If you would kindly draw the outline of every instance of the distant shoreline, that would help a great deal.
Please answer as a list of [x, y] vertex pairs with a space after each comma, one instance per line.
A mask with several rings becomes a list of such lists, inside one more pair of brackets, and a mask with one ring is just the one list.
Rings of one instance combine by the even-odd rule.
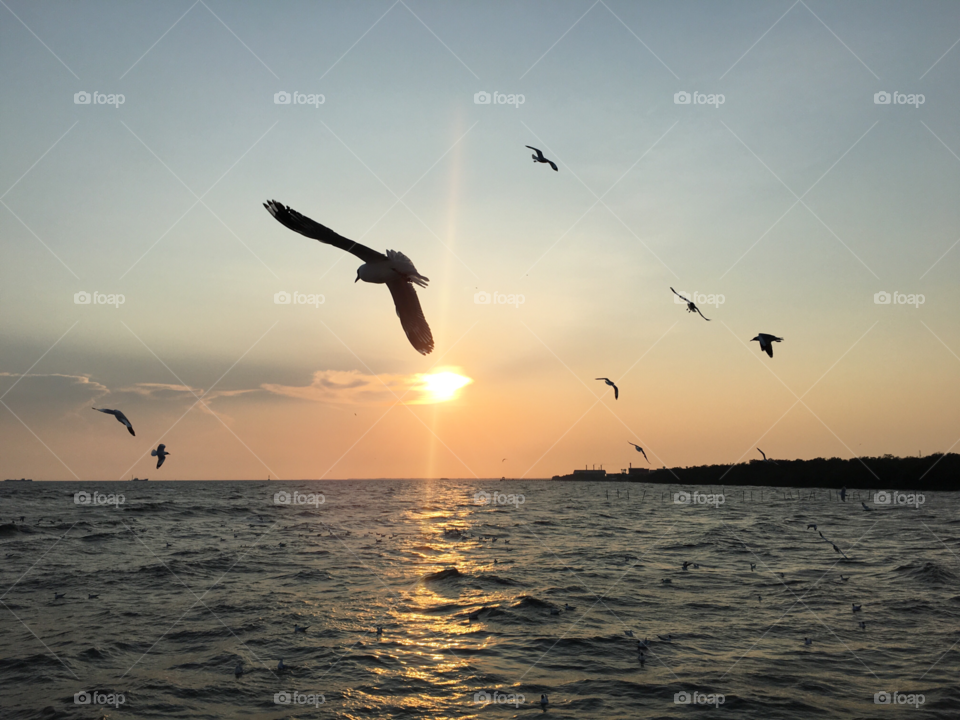
[[841, 489], [881, 489], [888, 490], [907, 489], [933, 491], [960, 491], [960, 455], [936, 453], [929, 456], [901, 458], [892, 456], [855, 458], [847, 460], [838, 458], [805, 460], [752, 460], [747, 463], [652, 469], [632, 468], [627, 473], [608, 473], [602, 470], [580, 470], [568, 475], [552, 477], [556, 481], [596, 481], [709, 486], [748, 486]]

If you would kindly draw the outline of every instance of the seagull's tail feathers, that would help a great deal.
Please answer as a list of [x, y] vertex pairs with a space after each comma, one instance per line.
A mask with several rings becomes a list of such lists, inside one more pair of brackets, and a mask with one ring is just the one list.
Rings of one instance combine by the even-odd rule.
[[387, 256], [392, 263], [394, 268], [403, 275], [410, 282], [424, 288], [428, 285], [429, 279], [418, 272], [410, 259], [401, 252], [393, 250], [387, 250]]

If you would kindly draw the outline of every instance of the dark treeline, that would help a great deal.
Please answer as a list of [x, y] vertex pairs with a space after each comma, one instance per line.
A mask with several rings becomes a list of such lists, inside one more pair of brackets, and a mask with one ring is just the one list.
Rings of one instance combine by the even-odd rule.
[[628, 476], [608, 475], [606, 479], [668, 484], [826, 488], [946, 491], [960, 490], [960, 455], [938, 453], [925, 457], [913, 457], [901, 458], [890, 455], [849, 459], [778, 460], [772, 461], [753, 460], [748, 463], [733, 465], [715, 465], [652, 470], [649, 474]]

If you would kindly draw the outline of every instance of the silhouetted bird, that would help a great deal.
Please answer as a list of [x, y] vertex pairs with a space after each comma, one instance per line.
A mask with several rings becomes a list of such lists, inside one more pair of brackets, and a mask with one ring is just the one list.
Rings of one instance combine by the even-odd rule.
[[365, 262], [358, 269], [355, 281], [362, 280], [369, 283], [386, 284], [393, 297], [397, 314], [409, 341], [418, 352], [425, 355], [434, 350], [434, 341], [429, 327], [424, 317], [414, 286], [426, 287], [429, 279], [418, 273], [411, 260], [398, 251], [388, 250], [385, 255], [339, 235], [330, 229], [273, 200], [263, 204], [277, 220], [290, 229], [311, 238], [352, 253]]
[[695, 303], [691, 301], [679, 293], [671, 287], [672, 292], [686, 302], [688, 312], [695, 312], [699, 314], [705, 320], [709, 321], [710, 319], [706, 318], [695, 304]]
[[164, 462], [166, 457], [169, 453], [165, 450], [165, 444], [161, 443], [156, 449], [151, 451], [151, 456], [158, 458], [157, 463], [157, 469], [159, 469]]
[[600, 380], [605, 381], [606, 385], [610, 386], [614, 388], [615, 396], [615, 400], [618, 399], [619, 390], [618, 389], [614, 382], [607, 378], [595, 378], [596, 380]]
[[92, 408], [100, 412], [113, 415], [118, 421], [126, 426], [131, 435], [135, 436], [135, 433], [130, 422], [121, 410]]
[[811, 529], [817, 530], [817, 525], [815, 524], [808, 524], [807, 529], [813, 528]]
[[783, 339], [770, 334], [760, 333], [750, 341], [759, 341], [761, 350], [767, 353], [772, 359], [773, 355], [773, 349], [772, 342], [782, 342]]
[[544, 157], [543, 153], [538, 149], [532, 146], [526, 146], [526, 147], [535, 151], [537, 155], [532, 155], [533, 161], [539, 163], [545, 163], [550, 165], [554, 171], [558, 171], [557, 165], [552, 161]]
[[642, 447], [636, 444], [629, 441], [628, 440], [628, 444], [630, 444], [636, 448], [636, 450], [642, 454], [649, 465], [649, 460], [646, 455]]

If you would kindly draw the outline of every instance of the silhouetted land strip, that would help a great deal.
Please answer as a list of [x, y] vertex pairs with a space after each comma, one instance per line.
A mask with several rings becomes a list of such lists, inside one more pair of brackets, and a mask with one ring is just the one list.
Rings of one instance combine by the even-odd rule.
[[786, 487], [951, 491], [960, 491], [960, 455], [936, 453], [925, 457], [913, 457], [901, 458], [890, 455], [879, 457], [863, 457], [846, 460], [838, 458], [803, 460], [758, 460], [732, 465], [713, 465], [656, 469], [634, 468], [628, 473], [608, 473], [602, 470], [579, 470], [570, 475], [554, 476], [554, 480], [598, 480], [668, 484]]

